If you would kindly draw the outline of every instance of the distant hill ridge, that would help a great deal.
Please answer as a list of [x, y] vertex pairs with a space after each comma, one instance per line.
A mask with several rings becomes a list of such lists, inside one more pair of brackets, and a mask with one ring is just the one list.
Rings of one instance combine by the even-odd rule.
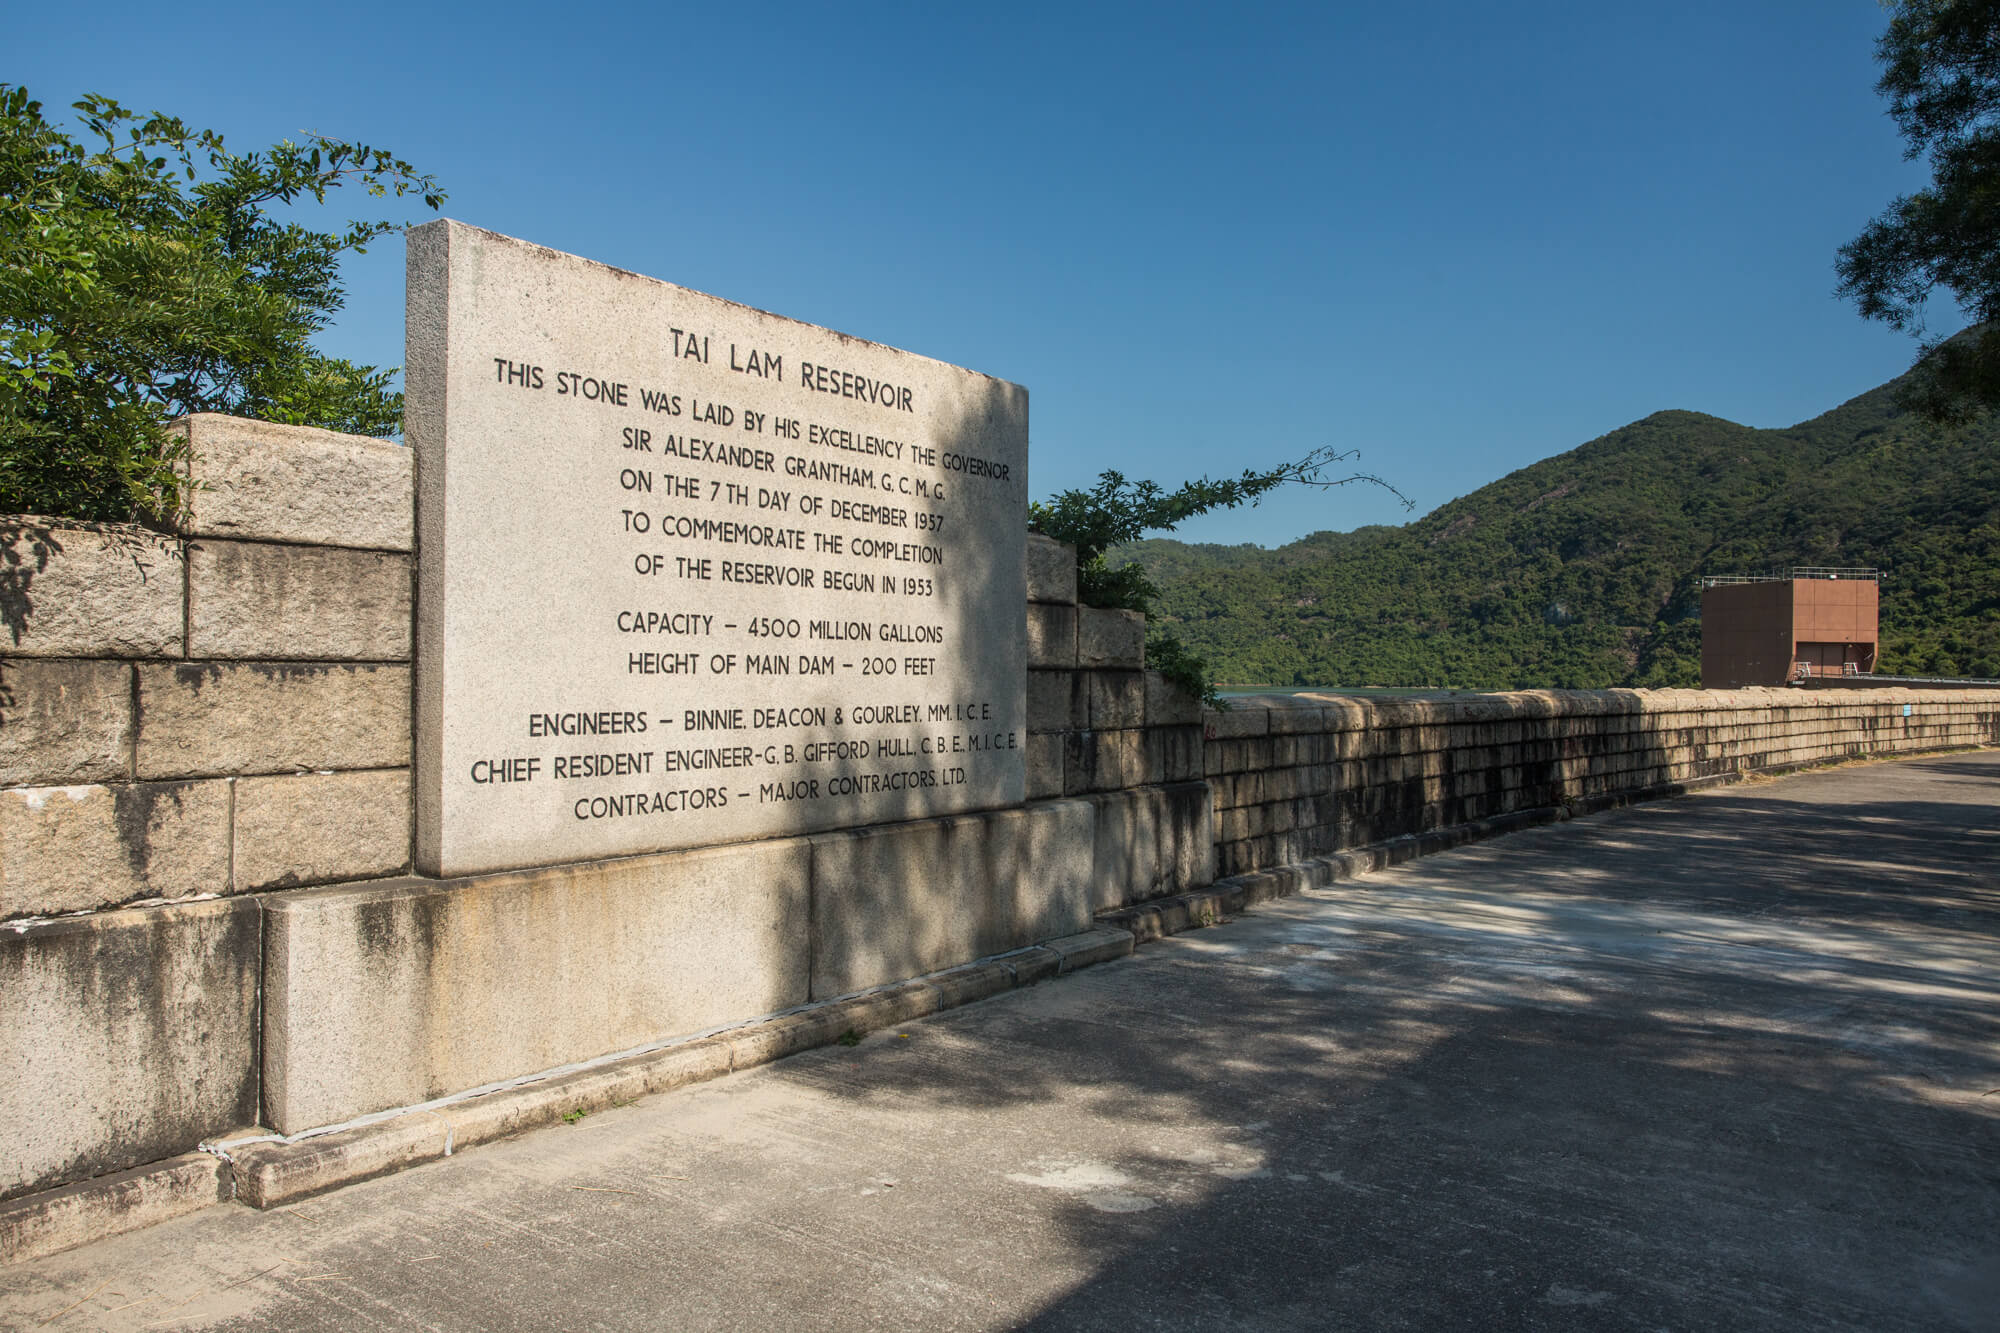
[[1113, 564], [1141, 560], [1165, 592], [1159, 608], [1225, 683], [1588, 688], [1698, 684], [1700, 575], [1814, 565], [1882, 567], [1883, 673], [2000, 676], [2000, 420], [1943, 431], [1897, 409], [1892, 381], [1790, 429], [1755, 429], [1693, 411], [1666, 410], [1508, 475], [1407, 525], [1315, 533], [1275, 550], [1148, 539], [1112, 553]]

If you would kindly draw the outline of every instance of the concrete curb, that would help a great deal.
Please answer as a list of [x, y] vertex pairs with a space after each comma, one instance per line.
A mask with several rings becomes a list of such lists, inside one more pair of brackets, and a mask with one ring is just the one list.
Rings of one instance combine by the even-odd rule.
[[31, 1195], [0, 1205], [0, 1265], [34, 1259], [96, 1240], [138, 1229], [230, 1199], [234, 1189], [228, 1164], [206, 1153], [196, 1152]]
[[414, 1108], [361, 1126], [281, 1141], [262, 1135], [215, 1142], [209, 1148], [229, 1162], [238, 1200], [260, 1209], [280, 1206], [420, 1163], [440, 1159], [472, 1146], [770, 1062], [858, 1034], [910, 1021], [1132, 952], [1133, 936], [1126, 930], [1100, 928], [697, 1038], [455, 1101]]

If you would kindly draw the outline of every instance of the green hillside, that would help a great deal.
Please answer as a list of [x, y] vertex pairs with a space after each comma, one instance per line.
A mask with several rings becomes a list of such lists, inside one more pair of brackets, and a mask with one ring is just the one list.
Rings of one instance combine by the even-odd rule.
[[1494, 482], [1405, 526], [1317, 533], [1275, 550], [1147, 540], [1111, 553], [1114, 566], [1140, 560], [1164, 591], [1159, 610], [1224, 683], [1577, 688], [1698, 684], [1700, 575], [1763, 571], [1803, 564], [1882, 567], [1882, 672], [2000, 677], [2000, 420], [1945, 432], [1897, 410], [1891, 383], [1788, 430], [1758, 430], [1690, 411], [1661, 412]]

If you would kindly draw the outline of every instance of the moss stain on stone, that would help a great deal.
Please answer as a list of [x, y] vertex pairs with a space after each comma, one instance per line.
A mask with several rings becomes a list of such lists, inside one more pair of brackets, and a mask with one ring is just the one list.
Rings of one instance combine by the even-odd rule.
[[150, 865], [153, 853], [152, 840], [157, 820], [167, 816], [162, 804], [170, 802], [173, 813], [180, 814], [184, 805], [184, 794], [190, 782], [118, 784], [110, 788], [113, 805], [113, 821], [121, 849], [135, 876], [142, 882], [150, 882]]

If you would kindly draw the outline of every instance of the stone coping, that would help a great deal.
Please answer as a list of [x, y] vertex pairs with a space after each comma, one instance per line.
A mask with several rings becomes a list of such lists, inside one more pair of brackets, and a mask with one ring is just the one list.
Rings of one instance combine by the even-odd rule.
[[1850, 709], [1918, 703], [1960, 708], [1967, 705], [2000, 704], [2000, 689], [1921, 690], [1906, 687], [1862, 688], [1822, 691], [1772, 687], [1725, 690], [1673, 689], [1545, 690], [1474, 694], [1449, 699], [1365, 698], [1328, 693], [1252, 695], [1234, 697], [1228, 710], [1203, 714], [1214, 738], [1256, 734], [1242, 725], [1260, 711], [1286, 716], [1285, 731], [1297, 731], [1305, 713], [1320, 712], [1326, 731], [1569, 717], [1695, 714], [1775, 709]]

